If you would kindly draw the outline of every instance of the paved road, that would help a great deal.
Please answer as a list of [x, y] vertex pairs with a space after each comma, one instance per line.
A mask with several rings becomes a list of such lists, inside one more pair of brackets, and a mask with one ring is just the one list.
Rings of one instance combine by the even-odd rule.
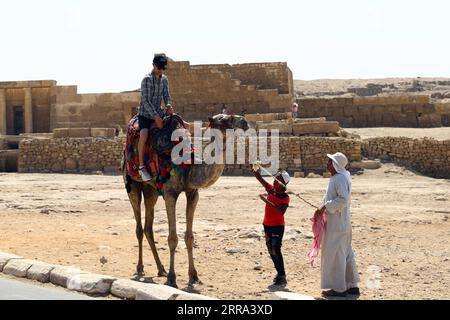
[[0, 277], [0, 300], [89, 300], [93, 299], [85, 295], [69, 292], [61, 288], [36, 285], [31, 282], [20, 281], [2, 277]]

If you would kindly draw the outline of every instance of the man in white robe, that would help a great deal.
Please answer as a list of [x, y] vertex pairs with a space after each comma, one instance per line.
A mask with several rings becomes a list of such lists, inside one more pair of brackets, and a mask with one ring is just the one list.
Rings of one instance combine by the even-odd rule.
[[324, 214], [327, 214], [327, 224], [324, 238], [321, 250], [321, 289], [332, 289], [321, 293], [325, 297], [344, 297], [348, 295], [360, 295], [358, 284], [360, 280], [356, 265], [354, 253], [352, 247], [352, 231], [350, 210], [352, 181], [350, 174], [345, 168], [349, 162], [343, 153], [337, 153], [333, 155], [327, 155], [330, 159], [327, 166], [328, 171], [332, 174], [324, 201], [324, 205], [319, 211]]

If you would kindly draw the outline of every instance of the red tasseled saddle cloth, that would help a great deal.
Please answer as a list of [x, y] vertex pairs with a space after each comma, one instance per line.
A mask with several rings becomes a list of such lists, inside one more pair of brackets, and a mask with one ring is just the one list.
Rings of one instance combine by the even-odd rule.
[[[128, 175], [133, 179], [138, 180], [140, 179], [139, 170], [139, 153], [138, 148], [140, 133], [139, 122], [136, 116], [128, 123], [126, 144], [124, 154], [126, 162], [127, 170]], [[153, 135], [149, 134], [146, 145], [144, 159], [145, 164], [148, 171], [152, 176], [156, 176], [159, 171], [159, 162], [157, 153], [153, 149]]]
[[[148, 171], [156, 181], [158, 189], [162, 189], [162, 185], [169, 180], [171, 174], [175, 174], [172, 169], [187, 170], [187, 164], [182, 164], [179, 166], [174, 165], [171, 160], [170, 149], [163, 152], [155, 147], [155, 144], [161, 148], [161, 143], [167, 147], [167, 141], [174, 130], [182, 128], [186, 129], [185, 123], [179, 115], [174, 115], [165, 119], [164, 124], [165, 132], [164, 137], [160, 134], [156, 137], [157, 141], [155, 141], [155, 129], [150, 129], [145, 149], [144, 160], [145, 165]], [[134, 180], [140, 181], [139, 166], [139, 143], [140, 131], [138, 118], [134, 117], [129, 122], [127, 130], [127, 137], [124, 152], [124, 157], [128, 175]], [[173, 142], [174, 145], [180, 142]], [[193, 154], [193, 147], [190, 153]]]

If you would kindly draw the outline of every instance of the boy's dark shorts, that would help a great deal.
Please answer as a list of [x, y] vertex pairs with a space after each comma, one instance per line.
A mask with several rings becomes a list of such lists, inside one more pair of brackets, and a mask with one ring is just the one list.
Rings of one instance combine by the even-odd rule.
[[155, 121], [155, 120], [147, 118], [143, 116], [138, 116], [139, 126], [139, 128], [140, 130], [145, 129], [150, 129], [150, 128]]

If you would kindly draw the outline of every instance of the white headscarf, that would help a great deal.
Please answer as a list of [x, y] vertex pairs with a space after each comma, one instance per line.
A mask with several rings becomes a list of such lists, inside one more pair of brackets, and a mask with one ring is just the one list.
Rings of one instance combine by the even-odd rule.
[[332, 161], [333, 165], [333, 166], [338, 174], [343, 174], [347, 181], [349, 186], [349, 190], [353, 189], [352, 188], [352, 184], [351, 175], [349, 171], [348, 171], [340, 165], [335, 161]]

